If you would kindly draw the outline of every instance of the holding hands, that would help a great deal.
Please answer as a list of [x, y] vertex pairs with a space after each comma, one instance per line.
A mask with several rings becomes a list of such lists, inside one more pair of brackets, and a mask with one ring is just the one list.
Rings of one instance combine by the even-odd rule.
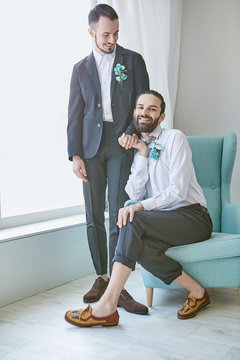
[[118, 138], [118, 140], [119, 144], [127, 150], [131, 148], [135, 148], [136, 149], [140, 152], [142, 156], [148, 157], [149, 150], [147, 145], [141, 140], [138, 138], [136, 134], [130, 135], [126, 135], [124, 132], [121, 137]]

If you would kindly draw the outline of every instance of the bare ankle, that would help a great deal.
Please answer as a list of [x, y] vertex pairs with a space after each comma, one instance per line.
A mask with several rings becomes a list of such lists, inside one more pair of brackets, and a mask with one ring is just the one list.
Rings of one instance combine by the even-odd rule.
[[195, 298], [200, 299], [204, 296], [205, 290], [203, 287], [199, 286], [198, 288], [194, 289], [191, 291], [190, 290], [189, 296], [191, 296]]
[[116, 311], [116, 308], [111, 304], [107, 302], [101, 303], [101, 299], [100, 301], [93, 305], [92, 308], [92, 314], [97, 317], [101, 317], [108, 316], [112, 314]]

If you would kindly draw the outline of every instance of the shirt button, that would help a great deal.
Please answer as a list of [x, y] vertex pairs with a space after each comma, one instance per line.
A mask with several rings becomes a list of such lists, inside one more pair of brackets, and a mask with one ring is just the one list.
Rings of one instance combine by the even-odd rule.
[[97, 127], [100, 127], [102, 125], [99, 123], [97, 123]]
[[214, 189], [217, 187], [214, 185], [212, 185], [211, 188]]
[[97, 106], [100, 108], [101, 106], [101, 104], [99, 102]]

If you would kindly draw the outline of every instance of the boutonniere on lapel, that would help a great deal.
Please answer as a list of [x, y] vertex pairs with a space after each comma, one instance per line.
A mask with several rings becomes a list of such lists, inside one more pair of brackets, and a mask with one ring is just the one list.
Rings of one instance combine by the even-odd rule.
[[121, 83], [129, 77], [125, 74], [127, 71], [124, 65], [119, 64], [118, 63], [114, 69], [115, 74], [116, 76], [116, 80], [121, 84], [123, 84]]
[[149, 156], [155, 160], [159, 160], [158, 159], [161, 153], [164, 148], [164, 146], [158, 143], [154, 142], [153, 145], [153, 146], [149, 154]]

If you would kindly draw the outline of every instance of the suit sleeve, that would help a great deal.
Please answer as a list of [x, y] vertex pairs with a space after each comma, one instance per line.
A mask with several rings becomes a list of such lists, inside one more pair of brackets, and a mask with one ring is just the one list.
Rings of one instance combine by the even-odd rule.
[[[135, 103], [138, 95], [149, 89], [149, 77], [143, 57], [139, 54], [136, 54], [133, 65], [134, 75], [134, 101], [133, 108], [135, 108]], [[133, 119], [127, 128], [125, 133], [131, 135], [134, 133], [139, 134], [136, 130]]]
[[68, 111], [68, 124], [67, 128], [68, 144], [68, 152], [69, 160], [72, 160], [73, 155], [77, 155], [82, 158], [83, 153], [82, 148], [82, 132], [83, 118], [85, 103], [82, 94], [79, 82], [78, 72], [77, 71], [76, 66], [74, 66], [72, 74], [71, 82], [70, 87], [70, 93]]

